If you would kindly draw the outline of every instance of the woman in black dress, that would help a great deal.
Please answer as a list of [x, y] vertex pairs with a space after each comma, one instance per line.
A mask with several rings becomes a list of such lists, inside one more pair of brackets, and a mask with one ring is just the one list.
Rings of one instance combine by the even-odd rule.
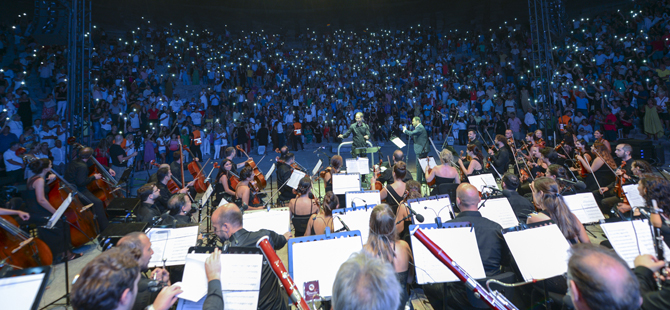
[[[391, 184], [387, 184], [380, 192], [382, 202], [386, 202], [392, 209], [394, 214], [397, 213], [398, 205], [403, 201], [406, 188], [405, 182], [403, 181], [407, 172], [405, 162], [401, 161], [397, 161], [393, 167], [392, 176], [393, 174], [394, 182]], [[376, 181], [376, 178], [373, 173], [373, 176], [370, 182], [374, 185]]]

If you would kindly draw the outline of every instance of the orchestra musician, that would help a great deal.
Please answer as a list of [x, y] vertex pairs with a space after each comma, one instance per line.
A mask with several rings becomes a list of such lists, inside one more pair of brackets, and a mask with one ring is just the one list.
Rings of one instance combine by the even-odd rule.
[[231, 182], [233, 177], [232, 168], [234, 167], [234, 163], [228, 158], [222, 160], [219, 171], [216, 177], [217, 182], [216, 183], [214, 189], [217, 195], [217, 200], [215, 200], [215, 205], [219, 206], [218, 205], [222, 197], [227, 201], [232, 201], [235, 196], [235, 190], [233, 187]]
[[[236, 204], [229, 203], [217, 208], [212, 215], [212, 225], [215, 233], [222, 242], [228, 241], [231, 247], [255, 247], [258, 240], [267, 235], [270, 243], [276, 251], [284, 247], [291, 236], [291, 232], [286, 232], [283, 236], [269, 230], [263, 229], [256, 232], [250, 232], [243, 228], [243, 221], [242, 212]], [[288, 310], [288, 298], [268, 263], [264, 263], [261, 272], [261, 279], [258, 305], [258, 309]]]
[[236, 157], [237, 151], [234, 147], [230, 146], [232, 147], [227, 147], [224, 151], [224, 159], [228, 159], [233, 162], [233, 166], [231, 170], [233, 173], [238, 174], [238, 169], [244, 168], [245, 164], [244, 162], [237, 164], [232, 160]]
[[[583, 138], [575, 141], [575, 154], [578, 154], [583, 155], [584, 159], [588, 162], [592, 162], [592, 161], [595, 157], [593, 153], [588, 149], [587, 150], [588, 144]], [[574, 172], [579, 173], [580, 169], [573, 167], [569, 169]]]
[[[407, 171], [405, 162], [401, 161], [395, 163], [393, 167], [393, 174], [394, 182], [391, 184], [387, 184], [380, 192], [380, 196], [383, 202], [386, 198], [386, 203], [390, 206], [395, 214], [401, 201], [403, 200], [406, 188], [406, 184], [403, 180]], [[371, 180], [371, 189], [374, 190], [374, 185], [376, 181], [376, 176], [375, 178], [374, 173]]]
[[[421, 189], [421, 185], [418, 181], [412, 180], [406, 181], [406, 186], [408, 194], [404, 202], [402, 202], [396, 214], [396, 230], [400, 240], [410, 241], [409, 229], [409, 225], [412, 224], [412, 217], [405, 218], [410, 214], [407, 201], [413, 199], [422, 198]], [[401, 222], [399, 221], [404, 220]]]
[[432, 169], [430, 171], [426, 177], [426, 182], [432, 182], [435, 178], [435, 187], [430, 195], [436, 195], [439, 185], [444, 184], [460, 183], [461, 182], [459, 173], [457, 169], [452, 166], [453, 160], [453, 155], [451, 151], [447, 149], [443, 149], [439, 154], [441, 164], [436, 166]]
[[[647, 206], [651, 206], [651, 200], [656, 200], [659, 207], [661, 208], [670, 202], [667, 198], [670, 193], [668, 186], [668, 181], [658, 176], [651, 174], [638, 173], [636, 176], [641, 177], [637, 187], [640, 195], [646, 202]], [[618, 211], [622, 213], [628, 213], [633, 209], [629, 203], [619, 202], [617, 205]], [[670, 229], [666, 230], [665, 221], [658, 221], [664, 224], [661, 227], [663, 232], [670, 235]], [[639, 211], [635, 211], [634, 216], [640, 216]], [[644, 162], [644, 164], [649, 165], [648, 163]], [[643, 162], [642, 160], [638, 160], [639, 162]], [[644, 207], [642, 206], [634, 206], [637, 207]], [[670, 238], [665, 240], [670, 241]]]
[[[156, 205], [162, 214], [168, 211], [168, 201], [173, 194], [168, 190], [167, 185], [168, 181], [172, 178], [172, 173], [170, 167], [165, 167], [161, 166], [157, 172], [157, 179], [159, 180], [156, 186], [160, 190], [160, 195], [155, 201]], [[177, 193], [181, 193], [184, 194], [189, 193], [189, 187], [195, 182], [191, 181], [192, 182], [187, 183], [185, 187], [178, 190]]]
[[[334, 155], [330, 161], [330, 166], [325, 169], [322, 174], [322, 177], [324, 181], [325, 191], [328, 192], [332, 192], [333, 190], [332, 175], [340, 172], [343, 164], [343, 158], [339, 155]], [[338, 199], [338, 208], [340, 207], [345, 208], [346, 201], [344, 193], [336, 196]], [[382, 178], [385, 176], [382, 174]], [[386, 170], [391, 170], [390, 168]]]
[[[108, 226], [109, 222], [105, 213], [102, 201], [87, 189], [88, 184], [94, 181], [102, 178], [102, 175], [97, 173], [93, 175], [89, 176], [89, 166], [93, 164], [91, 157], [94, 151], [89, 147], [85, 147], [79, 151], [78, 157], [70, 161], [67, 166], [64, 177], [66, 180], [76, 186], [79, 194], [85, 196], [93, 205], [92, 209], [101, 232]], [[117, 174], [112, 168], [108, 171], [113, 178]]]
[[253, 204], [254, 197], [257, 193], [253, 193], [250, 187], [250, 182], [254, 180], [253, 169], [250, 167], [244, 167], [240, 172], [240, 181], [237, 186], [235, 190], [235, 200], [241, 211], [250, 210], [259, 210], [263, 209], [262, 204]]
[[362, 112], [357, 112], [355, 115], [355, 123], [350, 125], [347, 131], [337, 137], [341, 139], [349, 137], [349, 135], [353, 134], [353, 140], [352, 147], [351, 151], [354, 158], [357, 156], [365, 157], [368, 155], [365, 153], [358, 154], [356, 151], [357, 148], [367, 148], [367, 142], [370, 137], [370, 129], [367, 124], [363, 123], [363, 119], [364, 115]]
[[140, 187], [137, 191], [137, 195], [142, 202], [135, 212], [137, 217], [140, 222], [144, 222], [151, 223], [157, 218], [161, 217], [162, 213], [159, 208], [155, 204], [155, 200], [160, 197], [160, 191], [155, 183], [148, 183]]
[[558, 178], [566, 180], [569, 180], [570, 178], [565, 167], [557, 164], [552, 164], [547, 167], [546, 176], [555, 180], [559, 186], [560, 192], [562, 195], [566, 195], [575, 194], [584, 191], [577, 188], [573, 185], [557, 179]]
[[[188, 164], [183, 162], [179, 151], [175, 151], [173, 155], [174, 160], [170, 165], [170, 170], [175, 179], [181, 182], [182, 178], [182, 171], [187, 170], [188, 172]], [[194, 197], [198, 194], [194, 187], [190, 186], [187, 188], [189, 189], [188, 194], [192, 197]], [[194, 163], [199, 161], [199, 157], [194, 157], [193, 159]]]
[[593, 161], [589, 163], [581, 155], [577, 155], [576, 157], [587, 171], [589, 173], [584, 181], [587, 186], [587, 190], [596, 193], [600, 190], [601, 193], [605, 192], [598, 186], [609, 185], [615, 181], [615, 176], [610, 169], [615, 169], [616, 165], [614, 160], [603, 143], [596, 142], [592, 145], [591, 149], [595, 157]]
[[314, 199], [310, 197], [312, 186], [311, 178], [308, 176], [304, 176], [299, 182], [297, 189], [295, 190], [298, 197], [291, 199], [289, 203], [289, 209], [291, 217], [291, 221], [295, 230], [295, 236], [300, 237], [304, 236], [307, 229], [308, 223], [312, 215], [316, 214], [319, 210], [318, 203]]
[[477, 132], [474, 130], [469, 130], [467, 134], [468, 140], [468, 145], [473, 144], [478, 148], [480, 153], [483, 153], [486, 148], [486, 147], [482, 142], [479, 138], [478, 140]]
[[416, 157], [417, 177], [417, 181], [421, 182], [425, 181], [424, 173], [419, 162], [419, 159], [426, 158], [429, 151], [429, 141], [427, 133], [425, 127], [421, 123], [421, 117], [415, 116], [412, 120], [413, 130], [409, 130], [403, 125], [403, 133], [414, 137], [414, 149]]
[[483, 166], [484, 156], [478, 146], [474, 144], [468, 144], [466, 153], [467, 155], [466, 160], [469, 158], [467, 169], [464, 164], [463, 158], [458, 158], [458, 163], [459, 167], [463, 173], [467, 176], [472, 175], [477, 175], [483, 172]]
[[[391, 167], [390, 163], [386, 163], [389, 165], [386, 170], [385, 169], [375, 181], [381, 182], [382, 185], [387, 184], [392, 184], [394, 181]], [[398, 162], [403, 160], [404, 156], [403, 152], [400, 150], [395, 150], [392, 157], [394, 164]], [[411, 173], [407, 173], [402, 181], [406, 182], [413, 179]]]
[[533, 133], [532, 137], [534, 146], [535, 145], [537, 145], [541, 148], [542, 148], [546, 147], [546, 143], [543, 138], [543, 134], [542, 130], [538, 129]]
[[595, 142], [602, 143], [607, 149], [609, 154], [610, 152], [611, 154], [611, 146], [610, 142], [606, 139], [604, 137], [603, 131], [599, 129], [594, 131], [594, 137], [595, 139], [594, 144]]
[[318, 213], [311, 216], [307, 225], [305, 232], [305, 236], [320, 235], [325, 234], [326, 227], [329, 227], [331, 232], [335, 232], [333, 223], [332, 210], [339, 208], [339, 200], [335, 194], [331, 191], [327, 191], [323, 199], [323, 203], [320, 208]]
[[293, 194], [293, 189], [289, 186], [284, 184], [290, 179], [293, 172], [293, 168], [291, 166], [295, 159], [295, 154], [288, 152], [280, 158], [277, 162], [277, 167], [276, 171], [277, 175], [277, 182], [278, 186], [280, 186], [279, 190], [280, 194], [279, 194], [276, 202], [282, 205], [295, 197], [295, 194]]
[[[60, 262], [67, 256], [69, 260], [76, 259], [84, 254], [73, 254], [70, 250], [71, 246], [70, 241], [70, 230], [65, 228], [66, 223], [63, 221], [58, 221], [52, 230], [44, 227], [58, 206], [55, 207], [51, 205], [47, 197], [50, 188], [48, 183], [54, 179], [54, 175], [47, 176], [52, 168], [52, 164], [48, 157], [34, 160], [28, 164], [28, 167], [35, 175], [27, 180], [27, 189], [23, 194], [23, 198], [26, 204], [26, 209], [30, 215], [31, 222], [36, 223], [38, 235], [48, 246], [52, 253], [54, 262]], [[66, 244], [62, 242], [68, 240]], [[25, 218], [24, 214], [21, 218]]]
[[[396, 309], [401, 306], [400, 301], [398, 297], [401, 293], [401, 288], [397, 280], [397, 276], [392, 265], [363, 251], [360, 251], [351, 255], [339, 268], [333, 284], [332, 297], [332, 307], [329, 309], [338, 310], [363, 309], [370, 310], [391, 310]], [[369, 283], [375, 283], [375, 285], [369, 285]]]
[[494, 167], [497, 171], [500, 176], [508, 171], [509, 164], [512, 159], [512, 153], [505, 137], [501, 135], [496, 135], [495, 140], [495, 146], [497, 149], [497, 154], [491, 149], [488, 150], [489, 155], [491, 155], [489, 159]]
[[525, 222], [530, 214], [534, 212], [535, 209], [531, 201], [520, 195], [517, 191], [520, 185], [520, 181], [518, 177], [510, 172], [504, 174], [502, 180], [501, 184], [503, 189], [503, 193], [509, 202], [517, 218], [521, 222]]
[[520, 146], [520, 142], [516, 140], [515, 140], [513, 131], [511, 129], [507, 129], [504, 136], [506, 140], [506, 144], [512, 148], [516, 149]]
[[[614, 170], [617, 177], [623, 177], [626, 179], [626, 183], [634, 183], [631, 177], [634, 176], [632, 169], [633, 160], [631, 155], [632, 147], [628, 144], [618, 144], [615, 149], [615, 154], [617, 157], [617, 161], [613, 161], [619, 165], [609, 165]], [[622, 201], [616, 194], [615, 189], [617, 180], [615, 179], [611, 182], [606, 184], [600, 183], [601, 189], [593, 191], [594, 196], [599, 204], [604, 213], [609, 212]], [[604, 166], [605, 171], [611, 175], [611, 170]], [[626, 162], [622, 170], [620, 165], [624, 161]], [[603, 156], [608, 157], [609, 153]]]
[[192, 208], [192, 203], [189, 197], [184, 194], [174, 194], [168, 202], [169, 215], [165, 217], [168, 225], [177, 224], [188, 224], [192, 222], [191, 215], [197, 210], [194, 208]]

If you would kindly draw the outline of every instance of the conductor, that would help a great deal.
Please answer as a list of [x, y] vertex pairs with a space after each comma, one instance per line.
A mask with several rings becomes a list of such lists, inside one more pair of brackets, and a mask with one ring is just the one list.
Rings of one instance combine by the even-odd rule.
[[421, 123], [420, 117], [416, 116], [412, 120], [413, 130], [409, 130], [403, 125], [403, 133], [414, 137], [414, 149], [416, 156], [417, 182], [418, 181], [421, 183], [425, 182], [425, 177], [419, 161], [420, 158], [426, 158], [428, 153], [428, 136], [425, 127]]
[[368, 125], [363, 123], [363, 112], [358, 112], [355, 116], [355, 123], [351, 125], [348, 130], [344, 133], [337, 136], [340, 138], [346, 138], [353, 133], [352, 157], [356, 157], [358, 155], [365, 157], [366, 155], [364, 152], [359, 154], [356, 150], [358, 148], [366, 148], [367, 146], [366, 142], [369, 138], [370, 134], [370, 130]]

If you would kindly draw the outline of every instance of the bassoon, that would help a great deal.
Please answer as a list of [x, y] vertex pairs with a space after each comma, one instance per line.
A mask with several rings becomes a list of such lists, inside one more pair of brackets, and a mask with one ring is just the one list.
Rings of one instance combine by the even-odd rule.
[[311, 310], [301, 295], [292, 279], [270, 243], [268, 237], [264, 236], [255, 244], [261, 250], [268, 261], [274, 273], [281, 282], [289, 297], [294, 307], [299, 310]]

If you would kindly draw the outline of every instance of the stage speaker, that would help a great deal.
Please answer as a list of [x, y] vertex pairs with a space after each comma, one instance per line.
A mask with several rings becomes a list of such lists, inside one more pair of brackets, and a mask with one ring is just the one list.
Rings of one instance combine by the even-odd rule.
[[660, 166], [661, 165], [665, 165], [665, 149], [664, 145], [660, 144], [656, 144], [655, 147], [655, 154], [656, 164]]
[[105, 230], [98, 236], [103, 251], [104, 251], [116, 245], [119, 240], [124, 236], [132, 232], [144, 231], [144, 230], [148, 224], [144, 222], [138, 222], [136, 223], [113, 223], [109, 224]]
[[125, 217], [134, 212], [135, 210], [141, 203], [139, 198], [114, 198], [110, 203], [106, 209], [106, 212], [109, 218]]

